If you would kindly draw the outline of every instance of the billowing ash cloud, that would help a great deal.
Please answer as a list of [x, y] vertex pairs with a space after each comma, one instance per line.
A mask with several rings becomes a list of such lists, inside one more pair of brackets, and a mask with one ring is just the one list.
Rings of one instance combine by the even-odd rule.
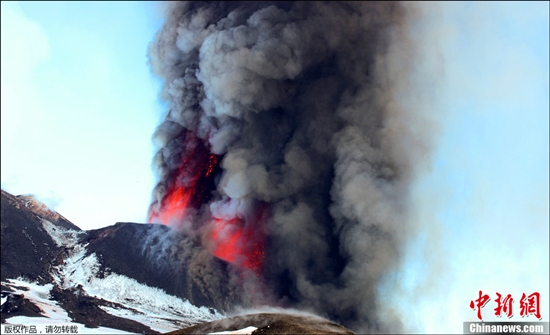
[[398, 264], [400, 249], [406, 235], [407, 193], [415, 167], [422, 158], [426, 142], [418, 111], [400, 99], [409, 90], [410, 68], [416, 52], [406, 30], [410, 9], [398, 3], [326, 2], [199, 2], [169, 4], [164, 25], [150, 47], [150, 61], [155, 74], [165, 79], [161, 96], [168, 104], [168, 113], [153, 137], [160, 148], [153, 163], [159, 177], [150, 211], [150, 220], [176, 227], [197, 249], [192, 268], [198, 280], [221, 273], [208, 270], [214, 256], [233, 265], [226, 284], [240, 294], [241, 304], [251, 306], [266, 304], [309, 310], [339, 322], [355, 330], [399, 330], [399, 323], [379, 317], [376, 290], [384, 275]]

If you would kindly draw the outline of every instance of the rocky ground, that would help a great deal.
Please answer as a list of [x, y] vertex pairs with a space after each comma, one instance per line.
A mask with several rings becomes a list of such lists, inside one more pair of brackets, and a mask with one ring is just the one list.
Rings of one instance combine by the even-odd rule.
[[[216, 309], [216, 304], [195, 285], [187, 280], [186, 268], [172, 266], [169, 262], [160, 263], [151, 261], [156, 245], [148, 239], [156, 234], [169, 237], [169, 228], [161, 225], [146, 225], [134, 223], [120, 223], [97, 230], [83, 231], [60, 215], [29, 196], [15, 196], [1, 190], [1, 241], [2, 323], [10, 323], [9, 319], [18, 316], [37, 317], [46, 316], [45, 308], [32, 298], [28, 286], [14, 284], [18, 278], [24, 283], [49, 286], [48, 300], [65, 311], [72, 322], [78, 323], [90, 328], [99, 327], [109, 327], [135, 333], [156, 333], [180, 328], [223, 317]], [[164, 299], [170, 300], [165, 309], [155, 304]], [[127, 297], [119, 292], [121, 287], [127, 289]], [[185, 312], [174, 310], [181, 303]], [[152, 318], [147, 316], [148, 312], [156, 315]]]
[[245, 329], [249, 329], [251, 334], [355, 334], [342, 326], [316, 316], [299, 314], [273, 313], [259, 313], [257, 314], [242, 315], [206, 323], [171, 332], [168, 334], [203, 334], [227, 331], [235, 331]]
[[[129, 223], [118, 223], [98, 230], [83, 231], [58, 213], [50, 210], [31, 196], [15, 196], [1, 190], [1, 324], [34, 324], [37, 320], [47, 318], [53, 323], [68, 323], [80, 325], [81, 329], [96, 329], [100, 332], [123, 331], [130, 333], [143, 333], [200, 334], [229, 331], [241, 334], [353, 334], [350, 330], [324, 319], [310, 315], [279, 313], [266, 313], [243, 315], [226, 318], [224, 314], [232, 300], [220, 300], [218, 296], [226, 296], [222, 287], [218, 287], [215, 294], [190, 279], [184, 262], [171, 262], [159, 259], [159, 251], [168, 245], [172, 248], [178, 248], [178, 243], [165, 239], [176, 238], [168, 227], [161, 225]], [[227, 264], [219, 259], [214, 265], [223, 272]]]

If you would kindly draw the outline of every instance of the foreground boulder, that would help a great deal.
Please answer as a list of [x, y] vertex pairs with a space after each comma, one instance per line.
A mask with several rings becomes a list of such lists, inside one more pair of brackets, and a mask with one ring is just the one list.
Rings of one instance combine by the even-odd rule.
[[230, 331], [244, 330], [245, 328], [250, 332], [239, 332], [239, 334], [338, 334], [355, 334], [354, 332], [342, 326], [317, 316], [279, 313], [259, 313], [232, 317], [201, 324], [168, 333], [166, 334], [203, 334]]

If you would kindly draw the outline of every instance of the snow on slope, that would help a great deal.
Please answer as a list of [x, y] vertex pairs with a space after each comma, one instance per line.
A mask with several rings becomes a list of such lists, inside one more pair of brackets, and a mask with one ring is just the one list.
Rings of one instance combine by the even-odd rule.
[[159, 332], [166, 332], [191, 326], [196, 324], [224, 318], [222, 314], [212, 309], [194, 306], [190, 302], [168, 294], [163, 290], [142, 284], [131, 278], [114, 273], [107, 275], [102, 278], [98, 277], [100, 265], [95, 254], [86, 255], [86, 245], [76, 245], [62, 265], [54, 267], [53, 275], [58, 285], [64, 289], [78, 288], [84, 294], [123, 305], [127, 308], [118, 308], [99, 306], [107, 313], [139, 322]]
[[42, 224], [44, 228], [57, 245], [59, 247], [65, 247], [69, 248], [73, 247], [78, 243], [78, 239], [79, 235], [84, 234], [84, 231], [78, 231], [70, 229], [66, 229], [55, 225], [49, 221], [38, 217], [42, 220]]
[[[73, 326], [78, 326], [78, 334], [133, 334], [131, 333], [106, 327], [92, 328], [88, 328], [81, 324], [72, 322], [66, 311], [58, 305], [58, 303], [49, 299], [49, 294], [53, 286], [52, 284], [42, 285], [31, 283], [21, 279], [9, 279], [1, 284], [8, 286], [13, 290], [13, 294], [23, 295], [27, 299], [42, 310], [44, 317], [35, 317], [17, 316], [6, 319], [6, 324], [2, 324], [1, 333], [5, 334], [10, 331], [5, 329], [11, 325], [35, 325], [38, 333], [41, 331], [45, 333], [45, 327], [54, 325]], [[2, 306], [6, 300], [2, 298]]]

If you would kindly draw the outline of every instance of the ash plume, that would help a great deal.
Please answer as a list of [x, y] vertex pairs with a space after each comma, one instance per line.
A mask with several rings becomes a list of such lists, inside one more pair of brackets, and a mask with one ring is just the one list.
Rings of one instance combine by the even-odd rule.
[[[399, 320], [380, 316], [377, 288], [384, 276], [399, 264], [401, 248], [411, 227], [407, 226], [408, 189], [417, 168], [425, 158], [429, 132], [414, 98], [404, 99], [413, 90], [412, 69], [416, 53], [408, 28], [415, 6], [386, 2], [186, 2], [167, 4], [165, 23], [150, 46], [149, 57], [154, 73], [165, 80], [161, 95], [169, 110], [153, 137], [159, 148], [153, 163], [159, 178], [149, 212], [151, 222], [159, 222], [178, 228], [187, 244], [196, 248], [183, 258], [195, 260], [190, 265], [198, 281], [211, 275], [241, 297], [243, 306], [272, 305], [307, 310], [329, 318], [357, 331], [400, 331]], [[219, 278], [221, 272], [211, 271], [209, 263], [215, 256], [232, 264], [227, 282]]]

